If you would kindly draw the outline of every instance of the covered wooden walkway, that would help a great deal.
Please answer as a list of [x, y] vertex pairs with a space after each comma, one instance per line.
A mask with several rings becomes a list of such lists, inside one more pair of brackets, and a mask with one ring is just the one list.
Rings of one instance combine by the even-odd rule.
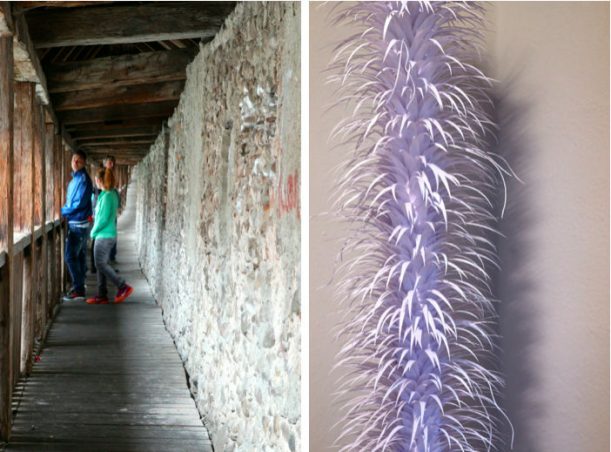
[[[148, 152], [164, 124], [178, 103], [186, 78], [185, 67], [204, 44], [212, 39], [235, 6], [234, 2], [180, 2], [169, 5], [159, 2], [0, 2], [0, 450], [211, 450], [210, 441], [190, 394], [180, 358], [163, 324], [162, 315], [139, 268], [133, 234], [135, 194], [126, 189], [133, 168]], [[78, 150], [88, 153], [87, 169], [91, 175], [109, 153], [116, 158], [114, 170], [123, 201], [128, 192], [127, 207], [120, 219], [118, 268], [136, 291], [123, 305], [90, 305], [80, 302], [58, 304], [60, 296], [71, 286], [64, 262], [66, 226], [60, 210], [66, 199], [72, 153]], [[94, 294], [95, 278], [89, 274], [87, 293]]]
[[[183, 366], [170, 336], [164, 326], [160, 309], [151, 296], [148, 284], [139, 268], [136, 253], [134, 231], [135, 192], [128, 190], [127, 206], [119, 222], [118, 270], [134, 286], [135, 292], [125, 303], [117, 305], [88, 305], [83, 302], [66, 302], [62, 304], [28, 378], [19, 381], [13, 401], [14, 423], [10, 442], [5, 450], [86, 451], [149, 451], [212, 451], [211, 444], [189, 392]], [[87, 295], [95, 292], [95, 275], [88, 275]]]

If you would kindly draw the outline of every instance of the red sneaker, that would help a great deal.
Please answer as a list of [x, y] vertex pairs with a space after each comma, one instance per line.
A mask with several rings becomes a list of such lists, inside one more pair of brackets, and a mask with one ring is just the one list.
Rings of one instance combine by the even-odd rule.
[[126, 284], [121, 288], [120, 288], [115, 296], [115, 300], [114, 303], [121, 303], [132, 294], [134, 289], [130, 286]]
[[103, 297], [99, 296], [96, 295], [96, 296], [89, 298], [86, 301], [87, 304], [109, 304], [109, 300], [107, 297]]

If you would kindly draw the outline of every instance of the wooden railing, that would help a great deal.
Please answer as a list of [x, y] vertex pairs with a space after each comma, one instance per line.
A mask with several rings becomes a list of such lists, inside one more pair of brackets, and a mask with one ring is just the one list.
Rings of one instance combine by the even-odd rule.
[[[46, 328], [62, 291], [66, 289], [67, 271], [63, 261], [65, 242], [65, 228], [60, 222], [61, 206], [66, 199], [67, 186], [71, 177], [71, 157], [76, 148], [49, 104], [42, 70], [33, 80], [19, 65], [22, 60], [13, 56], [35, 55], [25, 29], [18, 31], [10, 13], [10, 3], [0, 1], [0, 441], [10, 439], [13, 414], [13, 392], [19, 379], [31, 371], [35, 344], [43, 340]], [[129, 179], [130, 167], [118, 164], [115, 170], [119, 186], [125, 186]], [[91, 175], [97, 166], [91, 158], [87, 169]], [[125, 196], [124, 189], [121, 194], [124, 202]]]
[[8, 336], [0, 355], [4, 358], [8, 372], [8, 391], [4, 391], [9, 398], [0, 401], [1, 408], [11, 414], [8, 418], [9, 423], [5, 435], [9, 434], [14, 408], [13, 394], [20, 378], [29, 375], [35, 356], [36, 345], [44, 341], [47, 328], [59, 305], [61, 295], [65, 288], [66, 277], [63, 262], [65, 228], [59, 220], [54, 220], [34, 229], [34, 233], [15, 234], [10, 257], [7, 251], [0, 252], [0, 294], [8, 294], [8, 299], [1, 300], [6, 314], [0, 326]]

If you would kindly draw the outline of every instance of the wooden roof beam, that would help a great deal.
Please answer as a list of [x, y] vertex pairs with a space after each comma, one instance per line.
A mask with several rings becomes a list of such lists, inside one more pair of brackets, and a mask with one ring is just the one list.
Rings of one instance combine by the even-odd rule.
[[185, 68], [194, 56], [198, 49], [178, 50], [150, 52], [138, 54], [106, 57], [83, 61], [48, 65], [46, 71], [51, 93], [56, 93], [89, 89], [95, 89], [182, 80], [186, 78]]
[[148, 136], [156, 137], [161, 130], [161, 125], [156, 126], [123, 128], [116, 128], [96, 130], [82, 130], [77, 129], [70, 133], [71, 135], [76, 142], [82, 142], [80, 141], [110, 138], [121, 138], [150, 137]]
[[[176, 105], [175, 101], [161, 102], [147, 104], [119, 105], [91, 109], [75, 110], [71, 110], [65, 111], [58, 115], [61, 122], [66, 125], [72, 125], [92, 123], [111, 123], [117, 121], [147, 118], [156, 118], [160, 122], [164, 119], [168, 118], [173, 112]], [[149, 124], [154, 120], [150, 119]]]
[[4, 1], [0, 3], [0, 33], [7, 32], [13, 34], [14, 80], [20, 81], [32, 82], [36, 84], [36, 93], [38, 97], [44, 105], [49, 105], [49, 99], [46, 78], [39, 60], [29, 33], [28, 27], [23, 16], [13, 17], [12, 10], [13, 3]]
[[103, 4], [109, 4], [114, 2], [112, 1], [21, 1], [16, 3], [16, 8], [19, 12], [23, 12], [32, 10], [38, 8], [44, 7], [65, 8], [69, 8], [89, 6], [100, 6]]
[[103, 120], [97, 123], [71, 124], [65, 126], [67, 131], [72, 134], [76, 132], [79, 133], [85, 133], [114, 130], [118, 129], [122, 130], [123, 129], [138, 128], [152, 126], [157, 127], [161, 127], [163, 123], [151, 123], [151, 120], [147, 118], [133, 118], [128, 119], [105, 121]]
[[139, 104], [160, 102], [173, 100], [178, 102], [184, 86], [184, 81], [169, 82], [153, 84], [143, 84], [131, 86], [110, 87], [61, 93], [55, 94], [52, 99], [56, 111], [76, 110], [116, 105]]
[[150, 148], [150, 145], [146, 144], [137, 144], [133, 145], [129, 144], [125, 144], [123, 145], [110, 145], [93, 147], [87, 146], [81, 146], [81, 148], [86, 150], [86, 152], [93, 154], [106, 154], [114, 152], [118, 154], [126, 155], [127, 154], [133, 154], [135, 155], [146, 154]]
[[93, 45], [118, 44], [180, 39], [211, 37], [217, 33], [227, 16], [234, 8], [236, 2], [209, 2], [166, 3], [162, 2], [136, 6], [106, 6], [81, 8], [34, 11], [26, 14], [36, 48], [56, 47], [80, 45]]
[[0, 1], [0, 32], [6, 32], [13, 33], [14, 27], [11, 11], [11, 7], [10, 2], [6, 1]]
[[123, 138], [115, 139], [109, 139], [102, 141], [91, 141], [79, 142], [79, 147], [95, 148], [106, 147], [122, 146], [143, 145], [149, 146], [153, 144], [156, 138], [143, 138], [141, 137], [136, 139]]
[[97, 152], [95, 152], [85, 149], [86, 155], [87, 153], [88, 160], [100, 160], [110, 154], [114, 156], [117, 161], [128, 159], [137, 162], [143, 159], [148, 153], [149, 149], [143, 150], [140, 152], [124, 152], [119, 148], [110, 148]]

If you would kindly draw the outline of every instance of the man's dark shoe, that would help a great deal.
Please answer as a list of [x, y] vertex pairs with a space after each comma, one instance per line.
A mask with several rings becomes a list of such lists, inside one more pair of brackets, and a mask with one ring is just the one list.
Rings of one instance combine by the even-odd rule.
[[64, 301], [81, 301], [85, 299], [85, 292], [83, 291], [78, 291], [74, 289], [71, 289], [63, 298]]

